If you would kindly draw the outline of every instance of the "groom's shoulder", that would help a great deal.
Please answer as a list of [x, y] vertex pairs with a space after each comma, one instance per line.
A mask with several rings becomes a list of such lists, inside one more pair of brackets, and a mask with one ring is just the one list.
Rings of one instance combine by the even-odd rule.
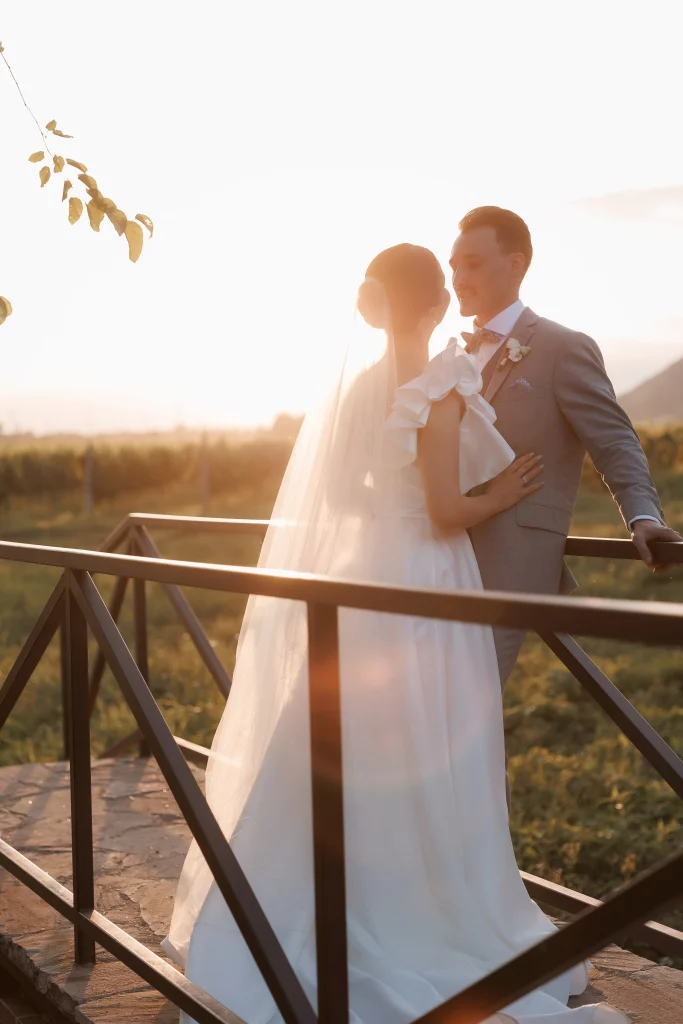
[[586, 333], [544, 317], [538, 315], [535, 332], [541, 334], [545, 340], [552, 343], [559, 351], [567, 346], [577, 346], [586, 347], [599, 352], [599, 347], [593, 338]]

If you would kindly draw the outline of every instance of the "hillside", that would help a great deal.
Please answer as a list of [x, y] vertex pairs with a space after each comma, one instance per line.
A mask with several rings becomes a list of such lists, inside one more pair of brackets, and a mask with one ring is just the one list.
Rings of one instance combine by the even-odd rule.
[[680, 359], [626, 394], [619, 396], [619, 402], [634, 422], [663, 421], [672, 420], [683, 421], [683, 359]]

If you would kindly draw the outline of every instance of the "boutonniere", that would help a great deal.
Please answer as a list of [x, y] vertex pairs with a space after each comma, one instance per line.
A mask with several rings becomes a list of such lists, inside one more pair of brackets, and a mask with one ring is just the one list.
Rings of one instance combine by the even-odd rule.
[[513, 337], [509, 337], [505, 346], [506, 353], [499, 365], [503, 367], [510, 363], [519, 363], [531, 350], [531, 346], [527, 345], [523, 345]]

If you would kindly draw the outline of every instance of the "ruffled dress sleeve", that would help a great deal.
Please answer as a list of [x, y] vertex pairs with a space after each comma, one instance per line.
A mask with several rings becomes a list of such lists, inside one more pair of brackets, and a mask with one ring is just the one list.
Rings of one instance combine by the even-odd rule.
[[452, 391], [456, 391], [463, 399], [465, 410], [461, 421], [459, 463], [461, 493], [466, 493], [472, 488], [486, 482], [504, 470], [514, 459], [514, 453], [495, 426], [496, 415], [494, 410], [481, 394], [483, 382], [475, 359], [453, 341], [448, 347], [432, 359], [420, 376], [396, 389], [391, 412], [385, 424], [386, 457], [394, 467], [410, 466], [417, 458], [418, 430], [426, 425], [432, 403], [443, 399]]

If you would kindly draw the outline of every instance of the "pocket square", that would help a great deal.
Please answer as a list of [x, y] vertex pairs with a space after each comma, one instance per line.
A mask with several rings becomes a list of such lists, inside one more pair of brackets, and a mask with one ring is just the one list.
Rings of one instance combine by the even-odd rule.
[[506, 389], [510, 392], [523, 391], [531, 391], [538, 390], [524, 377], [519, 377]]

